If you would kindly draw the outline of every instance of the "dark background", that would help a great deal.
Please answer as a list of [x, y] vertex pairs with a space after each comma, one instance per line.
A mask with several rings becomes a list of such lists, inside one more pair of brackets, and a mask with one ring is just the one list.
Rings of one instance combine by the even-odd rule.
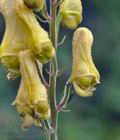
[[[120, 0], [83, 0], [83, 8], [84, 10], [83, 14], [84, 16], [82, 24], [79, 26], [85, 26], [89, 28], [93, 32], [94, 36], [93, 56], [95, 64], [100, 72], [101, 76], [101, 85], [99, 85], [93, 97], [87, 98], [82, 98], [76, 95], [68, 108], [72, 112], [64, 113], [60, 113], [59, 118], [59, 139], [62, 140], [120, 140]], [[20, 119], [14, 107], [10, 106], [12, 102], [16, 96], [19, 85], [20, 78], [11, 82], [7, 80], [5, 70], [0, 66], [0, 140], [44, 140], [45, 138], [40, 129], [33, 127], [28, 130], [30, 131], [22, 132], [20, 128]], [[59, 66], [67, 68], [66, 72], [58, 79], [58, 96], [62, 95], [63, 88], [66, 81], [70, 74], [72, 62], [71, 51], [71, 43], [73, 31], [61, 28], [60, 33], [60, 41], [64, 35], [67, 35], [65, 42], [62, 46], [59, 46], [58, 53]], [[0, 16], [0, 35], [1, 41], [4, 33], [5, 25], [2, 15]], [[47, 29], [48, 26], [43, 25], [43, 27]]]

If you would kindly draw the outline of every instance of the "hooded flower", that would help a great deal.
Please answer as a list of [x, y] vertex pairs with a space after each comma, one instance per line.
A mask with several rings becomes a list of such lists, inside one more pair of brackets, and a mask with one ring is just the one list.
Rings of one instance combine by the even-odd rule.
[[30, 45], [29, 46], [30, 50], [31, 48], [32, 50], [35, 54], [38, 59], [39, 59], [41, 63], [46, 63], [50, 58], [54, 57], [55, 53], [54, 47], [53, 47], [51, 42], [48, 36], [48, 33], [40, 26], [35, 17], [35, 16], [32, 11], [29, 10], [25, 5], [21, 4], [16, 7], [16, 13], [17, 15], [21, 20], [24, 24], [25, 26], [28, 30], [28, 34], [29, 38], [30, 36], [32, 37], [28, 39]]
[[27, 49], [31, 49], [34, 53], [41, 63], [46, 63], [49, 59], [53, 57], [55, 53], [54, 48], [48, 36], [48, 34], [39, 24], [36, 19], [34, 14], [23, 2], [23, 0], [4, 0], [0, 2], [0, 10], [4, 17], [5, 18], [6, 26], [5, 32], [2, 43], [1, 42], [0, 55], [1, 62], [8, 70], [9, 71], [18, 71], [19, 67], [18, 56], [19, 51]]
[[37, 116], [37, 118], [45, 120], [49, 118], [50, 116], [50, 108], [48, 103], [48, 99], [46, 87], [44, 86], [39, 77], [35, 61], [33, 53], [29, 50], [25, 50], [27, 51], [21, 51], [19, 54], [20, 69], [21, 75], [23, 78], [25, 85], [26, 90], [28, 94], [30, 107], [33, 108], [34, 111], [36, 116]]
[[77, 94], [84, 97], [92, 95], [94, 90], [95, 90], [94, 86], [98, 83], [100, 83], [100, 77], [99, 73], [94, 64], [92, 58], [91, 53], [91, 49], [93, 41], [93, 36], [90, 30], [84, 27], [82, 28], [78, 28], [75, 32], [73, 38], [73, 60], [72, 71], [71, 75], [70, 80], [73, 84], [75, 90]]
[[23, 0], [26, 5], [30, 8], [36, 11], [39, 11], [43, 8], [45, 0]]
[[60, 13], [62, 17], [62, 21], [63, 25], [67, 27], [68, 28], [72, 29], [76, 28], [79, 23], [80, 25], [80, 23], [82, 20], [82, 7], [81, 0], [65, 0], [61, 3], [60, 8]]

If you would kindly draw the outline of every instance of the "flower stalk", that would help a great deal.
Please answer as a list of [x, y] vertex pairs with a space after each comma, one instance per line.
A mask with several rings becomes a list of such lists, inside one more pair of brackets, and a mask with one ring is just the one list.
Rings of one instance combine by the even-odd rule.
[[[51, 116], [51, 126], [53, 127], [54, 131], [54, 133], [52, 134], [50, 134], [49, 138], [48, 136], [49, 140], [56, 140], [58, 139], [57, 136], [58, 138], [57, 133], [57, 121], [58, 117], [57, 110], [56, 95], [56, 84], [58, 69], [57, 61], [57, 57], [55, 54], [55, 57], [51, 60], [50, 65], [50, 74], [51, 72], [50, 79], [50, 100]], [[57, 39], [56, 32], [57, 34], [56, 30], [57, 32], [56, 21], [56, 10], [57, 12], [56, 1], [54, 0], [50, 0], [50, 18], [51, 16], [50, 25], [50, 38], [52, 43], [55, 48], [56, 52], [57, 50]]]
[[[18, 113], [21, 117], [22, 123], [22, 128], [25, 129], [29, 128], [32, 124], [38, 127], [46, 134], [46, 140], [58, 140], [58, 134], [57, 130], [58, 126], [58, 114], [66, 108], [69, 102], [70, 102], [74, 95], [71, 91], [75, 91], [78, 95], [84, 97], [91, 96], [95, 89], [96, 84], [98, 84], [100, 80], [100, 75], [96, 68], [92, 59], [92, 55], [91, 51], [93, 41], [93, 37], [92, 32], [88, 29], [84, 27], [76, 29], [81, 22], [82, 20], [82, 5], [81, 0], [49, 0], [50, 8], [50, 13], [48, 12], [46, 4], [46, 0], [10, 0], [12, 1], [5, 0], [0, 1], [0, 11], [3, 15], [5, 19], [6, 25], [5, 35], [1, 44], [0, 51], [0, 59], [1, 65], [3, 65], [8, 72], [7, 78], [10, 80], [13, 80], [19, 76], [21, 76], [21, 80], [20, 87], [17, 94], [16, 98], [12, 104], [16, 107]], [[63, 72], [64, 69], [58, 69], [57, 51], [58, 46], [63, 44], [66, 37], [65, 35], [62, 41], [58, 43], [60, 24], [61, 24], [65, 27], [76, 30], [73, 36], [72, 47], [73, 64], [70, 76], [64, 87], [63, 95], [58, 104], [57, 99], [57, 90], [56, 92], [57, 79]], [[49, 62], [49, 80], [48, 82], [44, 76], [43, 71], [44, 64]], [[42, 22], [49, 23], [49, 36], [47, 30], [46, 32], [38, 22], [37, 19]], [[43, 20], [32, 11], [40, 12]]]

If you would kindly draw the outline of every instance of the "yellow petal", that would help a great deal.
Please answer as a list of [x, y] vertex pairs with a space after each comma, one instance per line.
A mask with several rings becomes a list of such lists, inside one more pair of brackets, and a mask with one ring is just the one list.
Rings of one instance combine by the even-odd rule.
[[82, 20], [82, 7], [81, 0], [64, 0], [60, 6], [60, 13], [62, 17], [62, 21], [63, 25], [71, 29], [72, 29], [76, 28], [79, 23], [80, 25], [80, 23]]
[[25, 130], [29, 128], [34, 124], [34, 120], [31, 116], [27, 114], [22, 121], [22, 125], [21, 126], [22, 130]]
[[20, 67], [21, 74], [25, 82], [25, 86], [29, 95], [30, 102], [31, 106], [35, 108], [34, 110], [37, 115], [38, 112], [39, 117], [42, 119], [48, 119], [50, 116], [50, 108], [49, 108], [47, 92], [46, 88], [42, 83], [38, 74], [38, 73], [33, 53], [29, 50], [25, 50], [27, 51], [22, 51], [19, 53], [19, 57]]
[[34, 116], [34, 112], [33, 108], [30, 107], [30, 103], [29, 98], [27, 91], [25, 87], [25, 84], [23, 78], [22, 78], [19, 90], [18, 89], [18, 93], [15, 100], [12, 104], [12, 105], [16, 106], [17, 111], [21, 118], [22, 123], [21, 127], [23, 128], [21, 129], [26, 129], [33, 125], [34, 123], [34, 118], [33, 120]]
[[25, 86], [25, 83], [23, 78], [22, 77], [20, 87], [18, 91], [18, 93], [15, 100], [12, 104], [12, 105], [16, 106], [17, 111], [21, 118], [22, 125], [21, 126], [22, 130], [26, 130], [27, 129], [33, 125], [40, 127], [41, 127], [41, 124], [39, 118], [36, 118], [36, 116], [35, 112], [34, 107], [31, 106], [29, 95]]
[[36, 19], [34, 14], [23, 2], [23, 0], [5, 0], [0, 3], [0, 9], [5, 19], [6, 25], [5, 33], [1, 44], [0, 51], [0, 56], [1, 62], [8, 70], [9, 72], [10, 70], [17, 71], [19, 68], [18, 55], [19, 51], [27, 49], [31, 49], [35, 54], [41, 63], [45, 63], [49, 61], [50, 59], [54, 57], [55, 53], [54, 47], [53, 46], [49, 38], [48, 34], [39, 24]]
[[28, 7], [29, 8], [30, 8], [36, 11], [39, 11], [43, 8], [45, 0], [23, 0], [24, 2]]
[[24, 6], [26, 5], [21, 4], [20, 6], [20, 4], [16, 7], [16, 11], [17, 15], [21, 20], [24, 24], [24, 26], [28, 29], [29, 33], [27, 40], [29, 42], [30, 46], [29, 46], [32, 50], [37, 56], [39, 59], [41, 63], [46, 63], [50, 59], [54, 57], [55, 53], [54, 47], [53, 46], [50, 40], [47, 32], [40, 26], [35, 17], [35, 16], [32, 11], [31, 11], [26, 7]]
[[99, 73], [94, 64], [92, 58], [91, 51], [93, 40], [93, 36], [90, 30], [84, 27], [82, 28], [78, 28], [75, 32], [73, 38], [73, 61], [71, 77], [71, 82], [74, 82], [74, 87], [77, 93], [84, 95], [83, 93], [85, 92], [85, 95], [91, 95], [92, 90], [97, 83], [99, 83], [100, 79], [100, 77]]
[[26, 35], [27, 31], [23, 24], [22, 24], [20, 19], [16, 16], [15, 7], [15, 1], [13, 0], [10, 1], [4, 0], [2, 4], [1, 3], [2, 10], [1, 8], [1, 13], [2, 13], [5, 19], [6, 25], [5, 33], [1, 44], [0, 50], [0, 54], [1, 62], [8, 70], [13, 69], [11, 70], [17, 71], [19, 67], [19, 65], [17, 55], [20, 50], [22, 50], [26, 49], [27, 45], [26, 39]]
[[74, 87], [76, 93], [80, 96], [84, 97], [88, 97], [93, 95], [93, 91], [89, 89], [85, 90], [81, 89], [80, 86], [79, 86], [75, 83], [73, 83], [73, 87]]
[[29, 93], [28, 95], [27, 91], [25, 87], [25, 83], [23, 78], [22, 78], [19, 90], [18, 89], [18, 93], [15, 100], [12, 104], [13, 105], [15, 105], [19, 115], [23, 117], [25, 117], [28, 113], [30, 116], [34, 116], [34, 112], [30, 105]]

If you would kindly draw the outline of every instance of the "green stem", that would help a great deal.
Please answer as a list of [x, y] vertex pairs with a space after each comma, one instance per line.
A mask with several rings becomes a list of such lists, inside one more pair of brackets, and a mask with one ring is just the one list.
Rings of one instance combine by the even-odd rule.
[[46, 140], [51, 140], [50, 137], [50, 135], [48, 134], [46, 134]]
[[71, 83], [68, 82], [70, 81], [67, 81], [65, 86], [64, 89], [64, 95], [61, 100], [58, 106], [57, 105], [57, 109], [58, 113], [62, 111], [67, 105], [70, 98], [71, 92]]
[[[54, 130], [54, 132], [55, 133], [51, 134], [50, 133], [49, 140], [57, 140], [57, 118], [58, 120], [57, 115], [58, 115], [57, 112], [56, 94], [56, 82], [58, 70], [57, 60], [57, 56], [55, 54], [55, 57], [51, 60], [50, 67], [50, 73], [51, 71], [50, 80], [50, 99], [51, 115], [51, 125]], [[51, 16], [50, 25], [50, 38], [54, 47], [55, 47], [55, 51], [57, 47], [57, 36], [56, 32], [57, 34], [56, 30], [57, 32], [56, 25], [56, 5], [53, 0], [50, 0], [51, 4], [50, 2], [50, 18]]]

